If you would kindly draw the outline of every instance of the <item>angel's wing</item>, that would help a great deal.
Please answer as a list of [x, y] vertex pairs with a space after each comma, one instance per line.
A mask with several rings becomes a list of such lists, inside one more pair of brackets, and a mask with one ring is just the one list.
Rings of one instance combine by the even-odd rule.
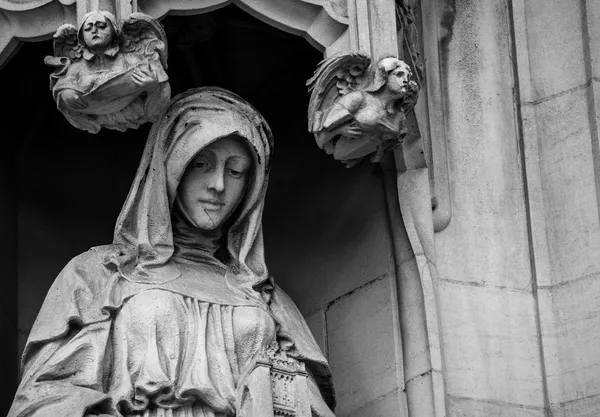
[[308, 88], [311, 93], [308, 110], [309, 126], [309, 131], [314, 132], [319, 130], [322, 122], [322, 111], [330, 107], [336, 100], [361, 86], [364, 82], [366, 72], [371, 63], [370, 57], [362, 52], [349, 52], [336, 55], [320, 63], [312, 78], [307, 81]]
[[76, 60], [81, 58], [83, 50], [83, 46], [79, 43], [77, 35], [77, 28], [71, 24], [65, 24], [60, 26], [54, 35], [54, 55], [58, 58], [67, 58], [71, 60]]
[[121, 33], [122, 44], [125, 52], [137, 52], [150, 57], [154, 57], [156, 53], [164, 69], [167, 69], [167, 61], [168, 55], [167, 38], [164, 30], [161, 24], [153, 18], [143, 13], [132, 13], [123, 21]]

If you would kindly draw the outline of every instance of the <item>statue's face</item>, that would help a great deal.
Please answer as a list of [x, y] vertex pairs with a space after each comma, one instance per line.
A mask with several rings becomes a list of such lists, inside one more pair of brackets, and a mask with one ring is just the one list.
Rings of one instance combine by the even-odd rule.
[[83, 39], [90, 50], [96, 51], [106, 49], [111, 45], [114, 34], [112, 26], [105, 17], [98, 13], [94, 13], [86, 19], [82, 27]]
[[408, 92], [409, 83], [411, 74], [411, 70], [409, 66], [405, 63], [401, 62], [399, 66], [392, 70], [388, 77], [388, 86], [393, 92], [400, 93], [404, 93]]
[[218, 140], [201, 150], [190, 162], [183, 176], [178, 189], [178, 196], [183, 207], [199, 228], [203, 230], [212, 230], [222, 225], [236, 208], [243, 197], [252, 165], [252, 158], [243, 139], [236, 136], [230, 136]]

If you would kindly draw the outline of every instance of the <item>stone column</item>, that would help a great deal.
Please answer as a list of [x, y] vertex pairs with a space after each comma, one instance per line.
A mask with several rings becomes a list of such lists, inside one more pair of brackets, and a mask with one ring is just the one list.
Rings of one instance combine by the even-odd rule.
[[[436, 235], [436, 266], [438, 273], [440, 320], [442, 325], [444, 368], [448, 416], [547, 416], [545, 395], [542, 347], [540, 341], [536, 274], [532, 267], [530, 209], [539, 199], [531, 197], [532, 188], [525, 179], [529, 172], [524, 172], [523, 146], [518, 111], [519, 83], [515, 73], [516, 65], [529, 60], [516, 59], [515, 49], [526, 51], [514, 43], [514, 38], [534, 30], [532, 26], [513, 25], [511, 2], [492, 0], [488, 1], [438, 2], [440, 21], [440, 58], [444, 84], [444, 97], [447, 107], [448, 158], [451, 176], [452, 218], [447, 227]], [[526, 0], [525, 4], [536, 3], [531, 16], [534, 21], [560, 3], [567, 9], [573, 7], [573, 3]], [[549, 36], [541, 38], [538, 52], [546, 54], [555, 49]], [[547, 31], [561, 33], [552, 20], [540, 21]], [[563, 54], [566, 48], [556, 47], [556, 54]], [[565, 18], [558, 14], [553, 19]]]
[[542, 366], [545, 407], [554, 416], [591, 416], [600, 414], [600, 156], [598, 124], [600, 113], [600, 3], [592, 0], [569, 2], [534, 0], [513, 0], [513, 12], [518, 86], [517, 107], [523, 144], [531, 239], [531, 252], [534, 278], [532, 282], [539, 315], [539, 335], [543, 357]]

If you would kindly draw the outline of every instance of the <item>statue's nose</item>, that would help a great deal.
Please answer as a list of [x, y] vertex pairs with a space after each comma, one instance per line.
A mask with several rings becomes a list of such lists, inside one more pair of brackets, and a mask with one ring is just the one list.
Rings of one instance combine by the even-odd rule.
[[220, 172], [218, 171], [220, 170], [214, 170], [216, 171], [212, 173], [207, 177], [209, 177], [208, 182], [209, 183], [208, 188], [220, 193], [224, 190], [224, 177], [225, 173], [224, 171]]

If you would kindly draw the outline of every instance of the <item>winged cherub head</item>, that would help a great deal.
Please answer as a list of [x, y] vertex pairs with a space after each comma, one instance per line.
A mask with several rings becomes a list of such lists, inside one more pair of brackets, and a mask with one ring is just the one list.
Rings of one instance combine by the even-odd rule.
[[393, 100], [401, 99], [408, 95], [415, 94], [418, 90], [418, 85], [410, 79], [412, 72], [408, 64], [398, 58], [392, 57], [387, 57], [372, 65], [373, 68], [371, 72], [372, 76], [369, 87], [364, 91], [375, 93], [386, 96]]
[[100, 55], [107, 54], [113, 57], [118, 51], [118, 44], [116, 20], [111, 13], [104, 11], [92, 11], [85, 16], [78, 32], [78, 38], [80, 43], [87, 47], [87, 49], [95, 55]]
[[387, 80], [386, 85], [390, 92], [402, 96], [412, 92], [414, 82], [411, 82], [410, 78], [412, 74], [410, 67], [405, 62], [393, 57], [389, 57], [380, 61], [379, 65], [381, 71], [384, 71], [387, 75]]

